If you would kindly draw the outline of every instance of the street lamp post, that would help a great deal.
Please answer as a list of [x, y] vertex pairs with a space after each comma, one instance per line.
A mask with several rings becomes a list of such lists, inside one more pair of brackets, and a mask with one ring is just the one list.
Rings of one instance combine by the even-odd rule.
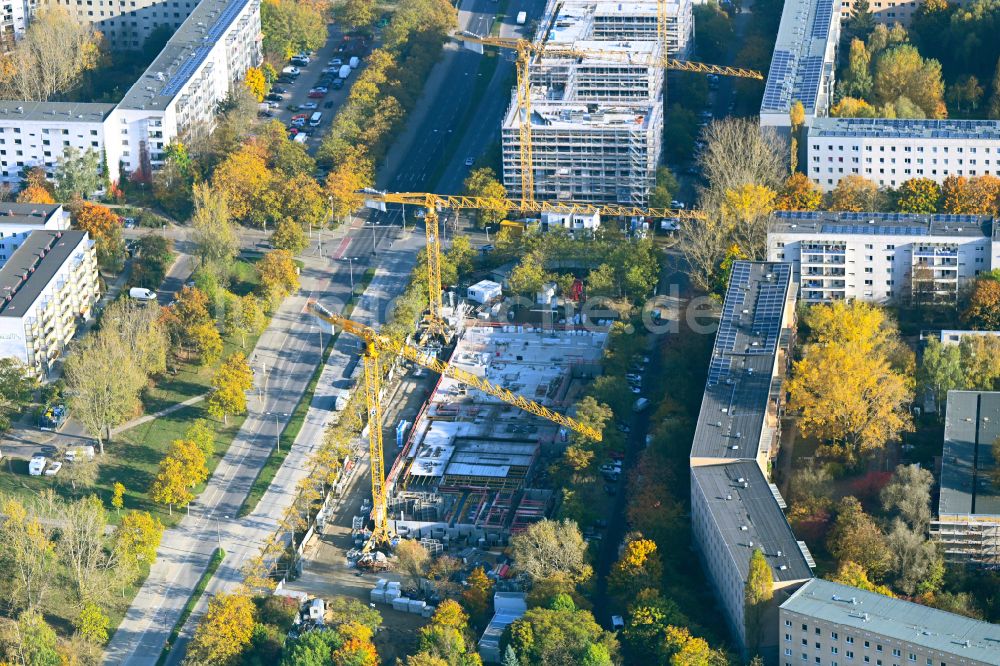
[[221, 519], [227, 519], [228, 521], [228, 516], [216, 516], [217, 530], [218, 546], [220, 550], [222, 549], [221, 534]]
[[372, 254], [377, 256], [377, 243], [375, 230], [376, 226], [373, 218], [371, 225], [373, 240], [373, 245]]
[[353, 258], [349, 257], [345, 257], [349, 264], [349, 268], [351, 291], [351, 297], [353, 297], [354, 293], [353, 267]]

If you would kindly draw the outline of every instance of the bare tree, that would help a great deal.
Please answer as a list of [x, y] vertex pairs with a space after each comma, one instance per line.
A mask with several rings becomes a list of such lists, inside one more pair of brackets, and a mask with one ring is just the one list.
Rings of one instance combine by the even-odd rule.
[[64, 10], [57, 8], [46, 8], [40, 10], [28, 29], [24, 38], [17, 43], [13, 51], [3, 56], [0, 62], [0, 95], [8, 99], [19, 99], [31, 101], [46, 101], [59, 94], [73, 89], [78, 83], [82, 72], [96, 67], [101, 55], [101, 36], [88, 24], [75, 21]]
[[147, 306], [132, 299], [121, 299], [106, 307], [101, 320], [100, 336], [107, 336], [116, 341], [124, 348], [132, 351], [139, 367], [147, 376], [164, 372], [166, 368], [166, 360], [169, 343], [168, 338], [159, 319], [159, 309]]
[[787, 175], [786, 157], [788, 153], [785, 141], [779, 137], [773, 128], [761, 128], [754, 120], [743, 118], [727, 118], [709, 124], [702, 135], [706, 145], [699, 155], [702, 172], [709, 185], [709, 189], [721, 194], [729, 190], [734, 191], [745, 185], [755, 184], [765, 186], [777, 191]]
[[726, 251], [729, 244], [733, 243], [729, 228], [721, 214], [717, 211], [703, 219], [686, 219], [681, 224], [678, 236], [678, 246], [687, 260], [690, 278], [697, 288], [707, 291], [711, 289], [714, 275]]
[[112, 560], [105, 546], [106, 513], [99, 499], [94, 496], [58, 505], [56, 516], [60, 525], [57, 553], [65, 566], [65, 574], [76, 600], [81, 606], [87, 602], [103, 600], [109, 587], [107, 577]]
[[569, 579], [574, 582], [583, 582], [591, 576], [592, 570], [586, 559], [587, 545], [582, 536], [576, 523], [569, 520], [558, 521], [543, 520], [533, 524], [526, 530], [511, 539], [511, 547], [516, 569], [525, 574], [534, 581], [544, 580], [556, 577]]
[[931, 490], [933, 483], [933, 474], [917, 465], [904, 465], [896, 468], [889, 482], [882, 490], [880, 496], [883, 507], [886, 512], [898, 515], [910, 528], [919, 533], [925, 532], [931, 517]]

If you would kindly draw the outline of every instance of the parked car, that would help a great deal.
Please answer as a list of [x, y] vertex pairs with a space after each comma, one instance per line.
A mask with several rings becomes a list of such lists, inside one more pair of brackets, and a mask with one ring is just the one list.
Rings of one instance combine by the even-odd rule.
[[63, 465], [63, 462], [53, 461], [44, 471], [44, 475], [49, 476], [55, 476], [59, 472]]
[[318, 98], [322, 98], [325, 94], [325, 92], [317, 88], [312, 88], [308, 93], [308, 97], [314, 99]]
[[265, 100], [267, 101], [280, 102], [284, 100], [284, 97], [280, 94], [272, 92], [265, 96]]
[[304, 111], [309, 110], [309, 111], [316, 110], [319, 105], [315, 102], [307, 102], [300, 105], [299, 108], [300, 111]]
[[341, 58], [334, 58], [328, 61], [329, 68], [330, 67], [335, 67], [339, 69], [339, 68], [343, 63]]
[[282, 95], [287, 94], [288, 90], [284, 88], [277, 86], [272, 86], [271, 91], [272, 93], [276, 93]]
[[465, 166], [470, 167], [474, 164], [474, 157], [470, 156], [466, 158], [465, 162]]
[[336, 78], [338, 79], [334, 79], [331, 85], [333, 89], [338, 90], [342, 89], [344, 85], [344, 79]]
[[301, 74], [301, 70], [295, 66], [287, 66], [283, 68], [281, 73], [288, 76], [295, 77], [299, 76]]
[[324, 103], [323, 107], [326, 109], [330, 109], [333, 107], [334, 103], [333, 101], [328, 101]]

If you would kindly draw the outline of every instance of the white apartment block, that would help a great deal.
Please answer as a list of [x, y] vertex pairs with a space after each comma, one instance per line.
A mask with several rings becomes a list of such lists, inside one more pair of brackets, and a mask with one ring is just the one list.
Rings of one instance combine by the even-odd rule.
[[802, 103], [805, 113], [805, 126], [811, 126], [815, 120], [828, 115], [833, 92], [840, 28], [841, 0], [787, 0], [784, 4], [781, 20], [760, 110], [761, 127], [772, 127], [789, 134], [791, 125], [789, 114], [792, 105], [796, 100]]
[[[875, 22], [890, 25], [898, 23], [905, 27], [909, 27], [913, 19], [918, 13], [923, 4], [923, 0], [869, 0], [869, 10]], [[845, 24], [853, 17], [856, 0], [842, 0], [842, 19]], [[949, 0], [949, 4], [962, 6], [970, 4], [964, 0]]]
[[0, 270], [0, 357], [12, 357], [27, 365], [37, 377], [44, 378], [76, 332], [79, 323], [91, 316], [93, 307], [99, 297], [98, 274], [94, 244], [84, 231], [33, 231]]
[[894, 213], [866, 213], [779, 211], [772, 216], [768, 231], [768, 260], [791, 262], [803, 303], [817, 303], [843, 299], [856, 299], [876, 303], [905, 303], [953, 302], [962, 286], [981, 272], [1000, 267], [1000, 226], [993, 218], [969, 215], [925, 215]]
[[[532, 103], [531, 129], [535, 196], [538, 200], [645, 205], [655, 182], [655, 172], [662, 147], [663, 120], [661, 103], [639, 102], [612, 104], [551, 103], [538, 100]], [[519, 123], [519, 110], [512, 104], [502, 124], [503, 182], [513, 197], [521, 197], [521, 163]]]
[[7, 202], [0, 204], [0, 269], [33, 231], [44, 230], [60, 231], [70, 228], [70, 214], [59, 204], [52, 205], [38, 204], [23, 204]]
[[51, 178], [58, 160], [67, 146], [106, 154], [110, 180], [117, 181], [121, 176], [149, 178], [152, 172], [162, 164], [162, 152], [170, 142], [195, 125], [211, 126], [217, 106], [242, 79], [248, 68], [259, 64], [261, 35], [259, 0], [202, 0], [168, 42], [164, 49], [118, 104], [84, 104], [49, 102], [0, 101], [0, 182], [16, 184], [27, 167], [42, 166]]
[[927, 178], [941, 184], [948, 176], [963, 176], [1000, 175], [1000, 121], [984, 120], [905, 120], [846, 118], [828, 118], [814, 122], [808, 133], [808, 176], [825, 191], [832, 191], [845, 175], [859, 175], [883, 188], [894, 188], [913, 178]]
[[6, 52], [11, 50], [15, 41], [23, 37], [28, 25], [38, 6], [37, 0], [6, 0], [0, 4], [1, 11], [0, 16], [0, 50]]
[[139, 50], [144, 44], [146, 39], [159, 27], [165, 27], [175, 32], [199, 4], [198, 0], [47, 0], [47, 6], [60, 7], [81, 23], [92, 23], [95, 30], [101, 32], [109, 46], [116, 50]]
[[[92, 150], [100, 154], [104, 151], [107, 124], [115, 108], [114, 104], [102, 103], [35, 102], [2, 100], [0, 104], [0, 183], [16, 185], [25, 171], [33, 167], [42, 167], [51, 179], [57, 164], [66, 149], [72, 147], [82, 152]], [[109, 170], [116, 172], [117, 163], [112, 164], [109, 158]]]
[[813, 579], [806, 583], [779, 607], [780, 666], [989, 666], [1000, 664], [1000, 626], [821, 579]]

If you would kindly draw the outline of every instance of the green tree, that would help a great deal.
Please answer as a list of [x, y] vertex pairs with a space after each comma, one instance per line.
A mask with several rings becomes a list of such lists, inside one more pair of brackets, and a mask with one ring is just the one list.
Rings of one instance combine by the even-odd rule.
[[649, 206], [653, 208], [671, 208], [677, 192], [679, 192], [679, 185], [677, 180], [668, 167], [658, 167], [656, 171], [655, 182], [654, 187], [649, 196]]
[[279, 220], [271, 237], [271, 243], [274, 248], [281, 250], [286, 250], [294, 254], [298, 254], [307, 247], [309, 243], [301, 224], [289, 217], [286, 217]]
[[10, 428], [12, 416], [18, 413], [28, 405], [37, 383], [29, 373], [27, 367], [18, 360], [12, 357], [0, 358], [0, 435]]
[[848, 67], [839, 86], [839, 92], [844, 96], [865, 99], [871, 94], [873, 81], [870, 69], [871, 57], [862, 39], [855, 38], [851, 40], [848, 62]]
[[905, 97], [921, 108], [928, 118], [941, 118], [947, 116], [943, 101], [944, 85], [942, 80], [940, 63], [935, 60], [922, 58], [914, 45], [902, 44], [888, 49], [877, 57], [875, 64], [873, 90], [874, 101], [879, 104], [894, 103], [899, 97]]
[[76, 630], [83, 638], [90, 642], [100, 645], [102, 645], [108, 641], [108, 630], [110, 626], [110, 620], [98, 605], [91, 603], [87, 603], [81, 612], [75, 623]]
[[947, 391], [964, 388], [965, 382], [961, 361], [961, 353], [958, 345], [944, 345], [935, 337], [931, 337], [928, 341], [923, 353], [922, 359], [917, 378], [918, 384], [926, 391], [932, 391], [938, 404], [943, 407], [947, 398]]
[[18, 617], [17, 624], [15, 655], [18, 662], [26, 666], [61, 666], [62, 658], [58, 650], [56, 633], [45, 621], [42, 615], [37, 611], [30, 610], [24, 612]]
[[497, 178], [493, 169], [486, 167], [473, 170], [464, 182], [464, 191], [468, 196], [481, 197], [489, 200], [485, 205], [477, 209], [477, 220], [481, 226], [498, 224], [506, 218], [508, 210], [500, 201], [506, 199], [507, 191]]
[[1000, 337], [989, 335], [965, 335], [961, 340], [959, 346], [962, 370], [964, 378], [964, 388], [975, 390], [988, 391], [995, 390], [997, 383], [1000, 378]]
[[57, 195], [60, 201], [69, 201], [76, 197], [87, 198], [100, 189], [102, 184], [102, 178], [100, 170], [100, 157], [96, 150], [89, 149], [83, 152], [71, 145], [64, 148], [62, 156], [58, 159], [54, 174]]
[[354, 29], [370, 25], [374, 20], [376, 16], [376, 3], [372, 0], [345, 0], [340, 10], [341, 17], [345, 24]]
[[230, 264], [239, 251], [239, 238], [230, 218], [229, 207], [224, 193], [208, 183], [195, 183], [193, 190], [194, 212], [191, 219], [192, 237], [203, 266], [210, 266], [217, 275], [226, 275]]
[[751, 554], [749, 564], [749, 570], [744, 590], [744, 607], [747, 641], [753, 652], [758, 649], [763, 636], [764, 620], [770, 603], [773, 597], [774, 578], [772, 570], [760, 548], [755, 548]]
[[994, 71], [994, 75], [991, 88], [992, 92], [989, 101], [988, 117], [992, 119], [1000, 119], [1000, 58], [998, 58]]
[[269, 60], [282, 62], [298, 52], [317, 50], [326, 40], [326, 22], [315, 8], [304, 3], [290, 2], [279, 2], [279, 0], [265, 0], [261, 5], [261, 25], [263, 37], [263, 49]]
[[874, 29], [875, 25], [875, 21], [870, 9], [869, 0], [856, 0], [853, 5], [851, 15], [847, 27], [849, 32], [856, 37], [858, 41], [866, 39]]
[[590, 612], [582, 610], [556, 610], [541, 608], [532, 608], [521, 618], [515, 621], [508, 629], [511, 647], [524, 663], [539, 664], [581, 664], [588, 655], [594, 655], [591, 646], [597, 645], [602, 647], [610, 659], [617, 658], [618, 642], [612, 634], [601, 629]]
[[500, 666], [521, 666], [520, 662], [512, 646], [507, 645], [505, 649], [502, 661]]
[[259, 300], [252, 292], [240, 297], [230, 296], [226, 313], [225, 322], [226, 331], [228, 335], [239, 335], [241, 343], [241, 347], [246, 348], [248, 336], [261, 334], [267, 325], [267, 317]]

